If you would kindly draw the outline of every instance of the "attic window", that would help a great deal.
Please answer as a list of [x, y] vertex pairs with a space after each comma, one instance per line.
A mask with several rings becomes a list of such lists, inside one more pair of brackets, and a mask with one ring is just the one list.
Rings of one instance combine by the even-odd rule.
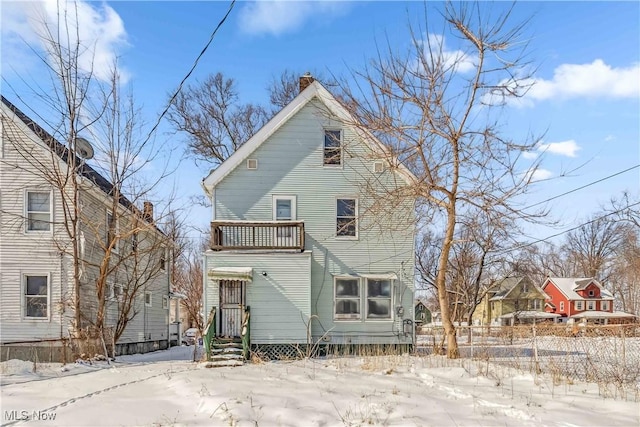
[[341, 157], [342, 152], [341, 143], [341, 130], [325, 130], [324, 145], [324, 157], [323, 161], [325, 166], [339, 166], [342, 164]]
[[378, 174], [383, 172], [384, 170], [384, 165], [382, 161], [374, 161], [373, 164], [373, 172]]
[[589, 290], [588, 293], [589, 296], [592, 297], [595, 295], [595, 291], [593, 290]]
[[252, 170], [256, 170], [258, 167], [258, 163], [257, 159], [247, 159], [247, 169]]

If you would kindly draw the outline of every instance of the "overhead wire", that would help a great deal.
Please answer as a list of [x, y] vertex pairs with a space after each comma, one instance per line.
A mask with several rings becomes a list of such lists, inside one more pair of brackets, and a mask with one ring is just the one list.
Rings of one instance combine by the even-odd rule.
[[212, 32], [208, 41], [194, 61], [189, 71], [183, 78], [164, 109], [156, 121], [156, 122], [148, 134], [144, 141], [145, 144], [150, 139], [157, 129], [165, 115], [166, 115], [174, 101], [181, 91], [186, 81], [191, 75], [197, 66], [200, 60], [208, 49], [218, 31], [222, 26], [230, 14], [237, 0], [232, 0], [227, 11], [223, 17]]

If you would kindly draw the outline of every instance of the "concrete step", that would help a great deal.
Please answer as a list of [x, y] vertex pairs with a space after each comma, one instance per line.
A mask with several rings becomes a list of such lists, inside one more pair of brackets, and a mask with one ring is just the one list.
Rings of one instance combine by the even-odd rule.
[[208, 368], [225, 367], [232, 367], [243, 366], [245, 362], [233, 359], [231, 360], [214, 360], [206, 362], [204, 362], [204, 367]]

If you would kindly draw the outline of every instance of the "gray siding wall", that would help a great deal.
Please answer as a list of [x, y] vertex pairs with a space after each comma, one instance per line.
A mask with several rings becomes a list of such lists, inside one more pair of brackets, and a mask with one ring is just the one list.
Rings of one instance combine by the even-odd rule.
[[[0, 337], [2, 343], [32, 341], [68, 337], [74, 315], [73, 304], [73, 263], [70, 254], [61, 255], [61, 249], [69, 245], [69, 237], [64, 229], [62, 199], [60, 192], [43, 178], [43, 172], [32, 164], [51, 165], [51, 155], [25, 125], [2, 105], [2, 139], [0, 146]], [[84, 222], [80, 225], [85, 238], [84, 253], [86, 262], [83, 266], [81, 297], [84, 310], [92, 310], [96, 308], [95, 283], [98, 263], [104, 252], [97, 239], [105, 228], [106, 213], [108, 198], [99, 190], [93, 188], [81, 193]], [[161, 272], [148, 282], [147, 289], [153, 293], [151, 307], [145, 307], [143, 294], [139, 299], [139, 312], [130, 324], [119, 342], [132, 342], [167, 339], [169, 310], [162, 308], [162, 295], [168, 295], [169, 279], [166, 272]], [[43, 321], [24, 318], [24, 300], [23, 278], [24, 274], [49, 275], [49, 318]], [[52, 219], [53, 223], [52, 232], [25, 232], [25, 199], [27, 190], [51, 191], [53, 206]], [[109, 302], [108, 323], [113, 325], [116, 312], [114, 302]]]
[[[253, 267], [253, 281], [246, 286], [246, 305], [250, 306], [251, 318], [251, 342], [255, 344], [282, 343], [307, 343], [307, 326], [311, 313], [310, 287], [311, 267], [311, 253], [266, 253], [259, 255], [247, 253], [217, 253], [207, 252], [205, 273], [214, 267]], [[205, 300], [206, 302], [205, 313], [209, 313], [212, 306], [219, 307], [219, 291], [218, 281], [205, 276], [206, 290]]]
[[[317, 102], [312, 102], [303, 108], [248, 157], [258, 159], [258, 170], [249, 170], [242, 163], [216, 186], [214, 207], [216, 220], [233, 219], [255, 221], [272, 219], [272, 195], [296, 196], [297, 219], [305, 221], [306, 249], [312, 252], [311, 267], [311, 312], [320, 318], [313, 322], [313, 334], [316, 339], [328, 330], [333, 341], [358, 342], [410, 342], [412, 338], [400, 333], [402, 319], [411, 319], [413, 300], [413, 204], [408, 201], [397, 206], [386, 206], [384, 197], [374, 197], [370, 191], [372, 187], [377, 191], [397, 184], [398, 176], [389, 171], [374, 175], [372, 171], [374, 157], [369, 149], [359, 141], [355, 133], [324, 113]], [[392, 321], [334, 321], [333, 310], [334, 276], [346, 274], [383, 273], [396, 273], [393, 306], [404, 306], [404, 316], [394, 315]], [[358, 197], [359, 211], [359, 234], [357, 239], [336, 238], [336, 199], [342, 197]], [[327, 167], [323, 165], [324, 129], [342, 129], [344, 149], [342, 167]], [[254, 254], [255, 260], [262, 260], [262, 255]]]
[[[0, 144], [0, 336], [2, 343], [60, 338], [68, 336], [69, 321], [73, 313], [67, 307], [71, 293], [71, 263], [67, 256], [61, 257], [59, 247], [69, 243], [61, 224], [57, 223], [63, 220], [61, 212], [61, 197], [51, 185], [42, 178], [36, 162], [47, 164], [51, 161], [46, 152], [38, 147], [21, 121], [10, 113], [6, 114], [2, 104], [2, 140]], [[25, 203], [27, 190], [50, 191], [53, 203], [51, 232], [26, 232]], [[48, 319], [41, 320], [29, 319], [24, 316], [25, 304], [23, 281], [24, 275], [49, 275]]]

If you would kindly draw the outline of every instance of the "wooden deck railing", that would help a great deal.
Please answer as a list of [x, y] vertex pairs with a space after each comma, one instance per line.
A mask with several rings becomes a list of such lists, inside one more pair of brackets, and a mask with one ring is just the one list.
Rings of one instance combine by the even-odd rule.
[[273, 221], [257, 222], [235, 221], [211, 221], [211, 249], [219, 251], [232, 250], [295, 250], [304, 251], [305, 240], [304, 221]]

